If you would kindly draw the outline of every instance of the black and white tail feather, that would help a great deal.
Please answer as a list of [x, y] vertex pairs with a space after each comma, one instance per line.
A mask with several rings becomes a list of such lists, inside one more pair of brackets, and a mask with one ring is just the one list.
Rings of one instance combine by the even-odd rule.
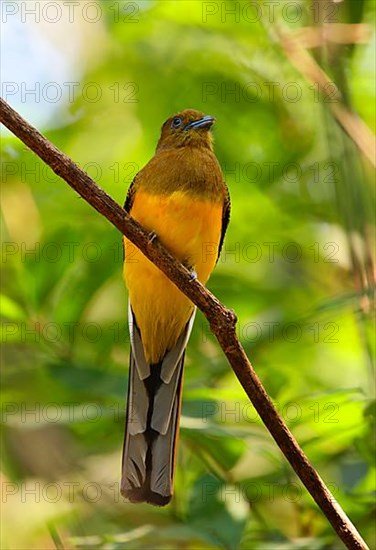
[[146, 362], [141, 337], [132, 309], [129, 303], [129, 327], [131, 338], [131, 345], [129, 379], [125, 437], [123, 452], [121, 492], [130, 502], [147, 502], [161, 507], [167, 504], [172, 498], [176, 448], [179, 427], [184, 359], [185, 350], [192, 328], [196, 309], [192, 314], [174, 348], [168, 351], [159, 363], [150, 365]]

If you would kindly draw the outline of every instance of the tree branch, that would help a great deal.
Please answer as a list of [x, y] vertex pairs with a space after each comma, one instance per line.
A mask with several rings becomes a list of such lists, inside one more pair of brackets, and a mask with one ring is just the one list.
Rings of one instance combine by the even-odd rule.
[[[376, 143], [374, 134], [362, 119], [355, 113], [349, 110], [340, 100], [340, 92], [324, 71], [304, 47], [299, 38], [300, 33], [292, 34], [285, 34], [277, 27], [275, 27], [276, 34], [291, 64], [308, 80], [318, 85], [320, 91], [327, 100], [326, 104], [339, 124], [373, 166], [376, 167]], [[332, 24], [322, 28], [321, 39], [326, 39], [324, 29], [330, 29], [332, 33], [336, 26]], [[354, 27], [354, 25], [342, 25], [341, 28], [343, 32], [345, 28]], [[307, 29], [307, 38], [311, 35]], [[336, 97], [332, 97], [334, 89]], [[300, 29], [300, 31], [306, 32], [306, 29]], [[361, 26], [365, 30], [368, 26]], [[327, 30], [327, 36], [331, 36]]]
[[309, 461], [275, 408], [261, 383], [236, 335], [236, 315], [224, 306], [197, 280], [192, 280], [189, 271], [167, 252], [157, 239], [151, 240], [148, 233], [133, 219], [83, 171], [68, 157], [60, 151], [7, 104], [4, 100], [0, 99], [0, 121], [47, 164], [58, 175], [63, 179], [83, 198], [141, 250], [143, 254], [157, 266], [205, 315], [234, 372], [264, 423], [298, 476], [342, 540], [349, 549], [357, 549], [368, 550], [368, 547]]

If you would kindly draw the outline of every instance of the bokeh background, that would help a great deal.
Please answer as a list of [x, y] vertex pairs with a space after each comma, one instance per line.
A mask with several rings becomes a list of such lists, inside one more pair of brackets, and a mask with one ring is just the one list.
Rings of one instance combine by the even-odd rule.
[[[215, 149], [232, 195], [232, 216], [221, 260], [208, 285], [215, 295], [237, 313], [239, 336], [270, 396], [321, 476], [371, 546], [375, 548], [374, 332], [373, 317], [374, 174], [372, 164], [355, 143], [361, 135], [366, 150], [371, 150], [374, 127], [374, 2], [362, 0], [273, 2], [202, 1], [26, 1], [2, 2], [2, 96], [90, 174], [120, 204], [135, 173], [152, 157], [162, 122], [173, 113], [189, 106], [215, 116]], [[1, 548], [168, 549], [338, 549], [344, 547], [292, 471], [245, 396], [201, 314], [197, 318], [187, 353], [182, 416], [174, 501], [164, 509], [128, 504], [118, 495], [128, 368], [127, 293], [123, 286], [121, 238], [117, 231], [72, 191], [10, 133], [2, 129], [2, 209], [2, 450], [1, 461], [3, 515]], [[354, 123], [346, 133], [341, 125], [350, 119]], [[294, 40], [294, 48], [286, 47], [285, 36]]]

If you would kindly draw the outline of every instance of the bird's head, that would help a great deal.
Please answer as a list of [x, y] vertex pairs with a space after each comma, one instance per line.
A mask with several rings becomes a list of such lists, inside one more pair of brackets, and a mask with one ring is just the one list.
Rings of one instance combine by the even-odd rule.
[[191, 109], [187, 109], [170, 117], [163, 125], [161, 131], [161, 135], [157, 145], [157, 150], [182, 147], [186, 146], [197, 147], [205, 147], [212, 150], [212, 135], [210, 130], [215, 121], [214, 117], [205, 115], [201, 112]]

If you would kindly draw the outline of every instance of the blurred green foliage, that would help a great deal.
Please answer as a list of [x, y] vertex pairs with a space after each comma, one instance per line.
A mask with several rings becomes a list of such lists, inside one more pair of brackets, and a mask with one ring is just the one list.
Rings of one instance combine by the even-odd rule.
[[[372, 23], [375, 3], [360, 0], [318, 4], [310, 0], [276, 4], [273, 19], [260, 1], [259, 11], [245, 11], [247, 2], [154, 1], [116, 2], [101, 0], [100, 33], [81, 45], [80, 84], [73, 101], [62, 102], [49, 127], [40, 129], [90, 174], [109, 194], [122, 203], [133, 176], [153, 154], [161, 124], [171, 114], [189, 106], [215, 116], [216, 151], [232, 196], [232, 217], [222, 256], [208, 286], [238, 317], [239, 336], [270, 396], [318, 471], [367, 541], [374, 549], [375, 427], [371, 266], [374, 223], [372, 169], [334, 118], [329, 101], [295, 68], [276, 39], [276, 28], [289, 32], [330, 23]], [[129, 346], [127, 331], [127, 297], [122, 281], [121, 237], [112, 226], [79, 198], [12, 135], [3, 137], [4, 167], [2, 181], [2, 285], [3, 409], [2, 472], [8, 509], [1, 548], [210, 549], [338, 549], [342, 545], [279, 451], [242, 391], [201, 314], [197, 318], [187, 353], [180, 439], [174, 501], [165, 509], [127, 504], [118, 496]], [[342, 92], [347, 108], [356, 110], [370, 128], [375, 129], [371, 37], [358, 45], [326, 43], [309, 51]], [[94, 47], [96, 55], [87, 60], [86, 53]], [[97, 101], [90, 100], [98, 89], [102, 92]]]

